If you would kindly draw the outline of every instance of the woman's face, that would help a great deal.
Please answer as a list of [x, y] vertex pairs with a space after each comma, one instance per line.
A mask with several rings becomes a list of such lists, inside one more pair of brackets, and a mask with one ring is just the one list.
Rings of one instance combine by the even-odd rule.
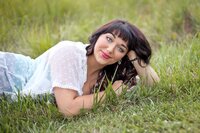
[[116, 35], [115, 35], [111, 33], [107, 33], [100, 35], [97, 41], [96, 42], [94, 49], [94, 56], [97, 62], [102, 65], [108, 65], [113, 64], [120, 60], [127, 54], [128, 50], [127, 42], [124, 41]]

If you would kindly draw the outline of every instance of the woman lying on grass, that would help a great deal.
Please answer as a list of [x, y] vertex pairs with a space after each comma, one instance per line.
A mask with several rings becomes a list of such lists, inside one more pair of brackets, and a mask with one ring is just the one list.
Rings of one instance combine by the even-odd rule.
[[104, 25], [98, 29], [90, 36], [89, 41], [90, 45], [79, 42], [65, 41], [60, 42], [35, 59], [19, 54], [4, 52], [0, 52], [0, 94], [15, 94], [20, 91], [20, 95], [30, 95], [34, 96], [39, 94], [52, 93], [54, 94], [58, 108], [65, 116], [71, 116], [79, 114], [81, 109], [91, 109], [94, 103], [94, 98], [97, 91], [98, 100], [102, 100], [106, 97], [104, 90], [108, 84], [108, 80], [112, 82], [112, 88], [117, 95], [121, 94], [124, 84], [128, 89], [137, 84], [136, 83], [136, 76], [138, 75], [144, 84], [149, 85], [159, 81], [159, 77], [149, 64], [149, 62], [151, 55], [151, 49], [147, 40], [141, 31], [136, 27], [128, 22], [121, 20], [114, 20]]

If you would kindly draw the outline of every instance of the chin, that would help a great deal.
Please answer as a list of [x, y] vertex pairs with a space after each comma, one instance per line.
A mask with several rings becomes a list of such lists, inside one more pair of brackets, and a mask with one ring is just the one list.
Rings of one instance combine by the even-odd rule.
[[106, 65], [105, 66], [114, 64], [116, 62], [107, 61], [109, 62], [105, 62], [103, 63], [102, 61], [102, 65]]
[[100, 59], [97, 61], [100, 65], [104, 65], [105, 66], [110, 64], [109, 61], [105, 61], [105, 60]]
[[97, 62], [100, 64], [105, 66], [110, 65], [116, 63], [116, 60], [114, 63], [112, 60], [108, 59], [104, 59], [100, 57], [98, 59], [97, 57]]

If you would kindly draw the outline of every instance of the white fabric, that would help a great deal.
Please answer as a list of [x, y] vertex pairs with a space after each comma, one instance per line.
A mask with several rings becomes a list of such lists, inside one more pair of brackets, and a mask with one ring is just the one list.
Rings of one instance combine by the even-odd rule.
[[29, 81], [27, 83], [25, 87], [22, 91], [22, 94], [26, 94], [34, 95], [46, 93], [52, 93], [53, 87], [60, 87], [60, 88], [76, 90], [80, 96], [83, 93], [82, 88], [86, 80], [87, 72], [87, 61], [86, 50], [85, 47], [87, 46], [80, 42], [64, 41], [62, 41], [42, 54], [42, 55], [35, 59], [36, 63], [36, 66], [33, 74]]

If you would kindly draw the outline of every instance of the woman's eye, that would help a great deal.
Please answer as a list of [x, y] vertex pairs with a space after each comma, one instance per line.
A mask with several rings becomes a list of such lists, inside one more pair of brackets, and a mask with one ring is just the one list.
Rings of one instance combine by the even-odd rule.
[[126, 52], [125, 51], [123, 48], [119, 47], [118, 46], [118, 51], [122, 53]]
[[113, 40], [109, 37], [106, 37], [107, 41], [111, 43], [112, 41]]

